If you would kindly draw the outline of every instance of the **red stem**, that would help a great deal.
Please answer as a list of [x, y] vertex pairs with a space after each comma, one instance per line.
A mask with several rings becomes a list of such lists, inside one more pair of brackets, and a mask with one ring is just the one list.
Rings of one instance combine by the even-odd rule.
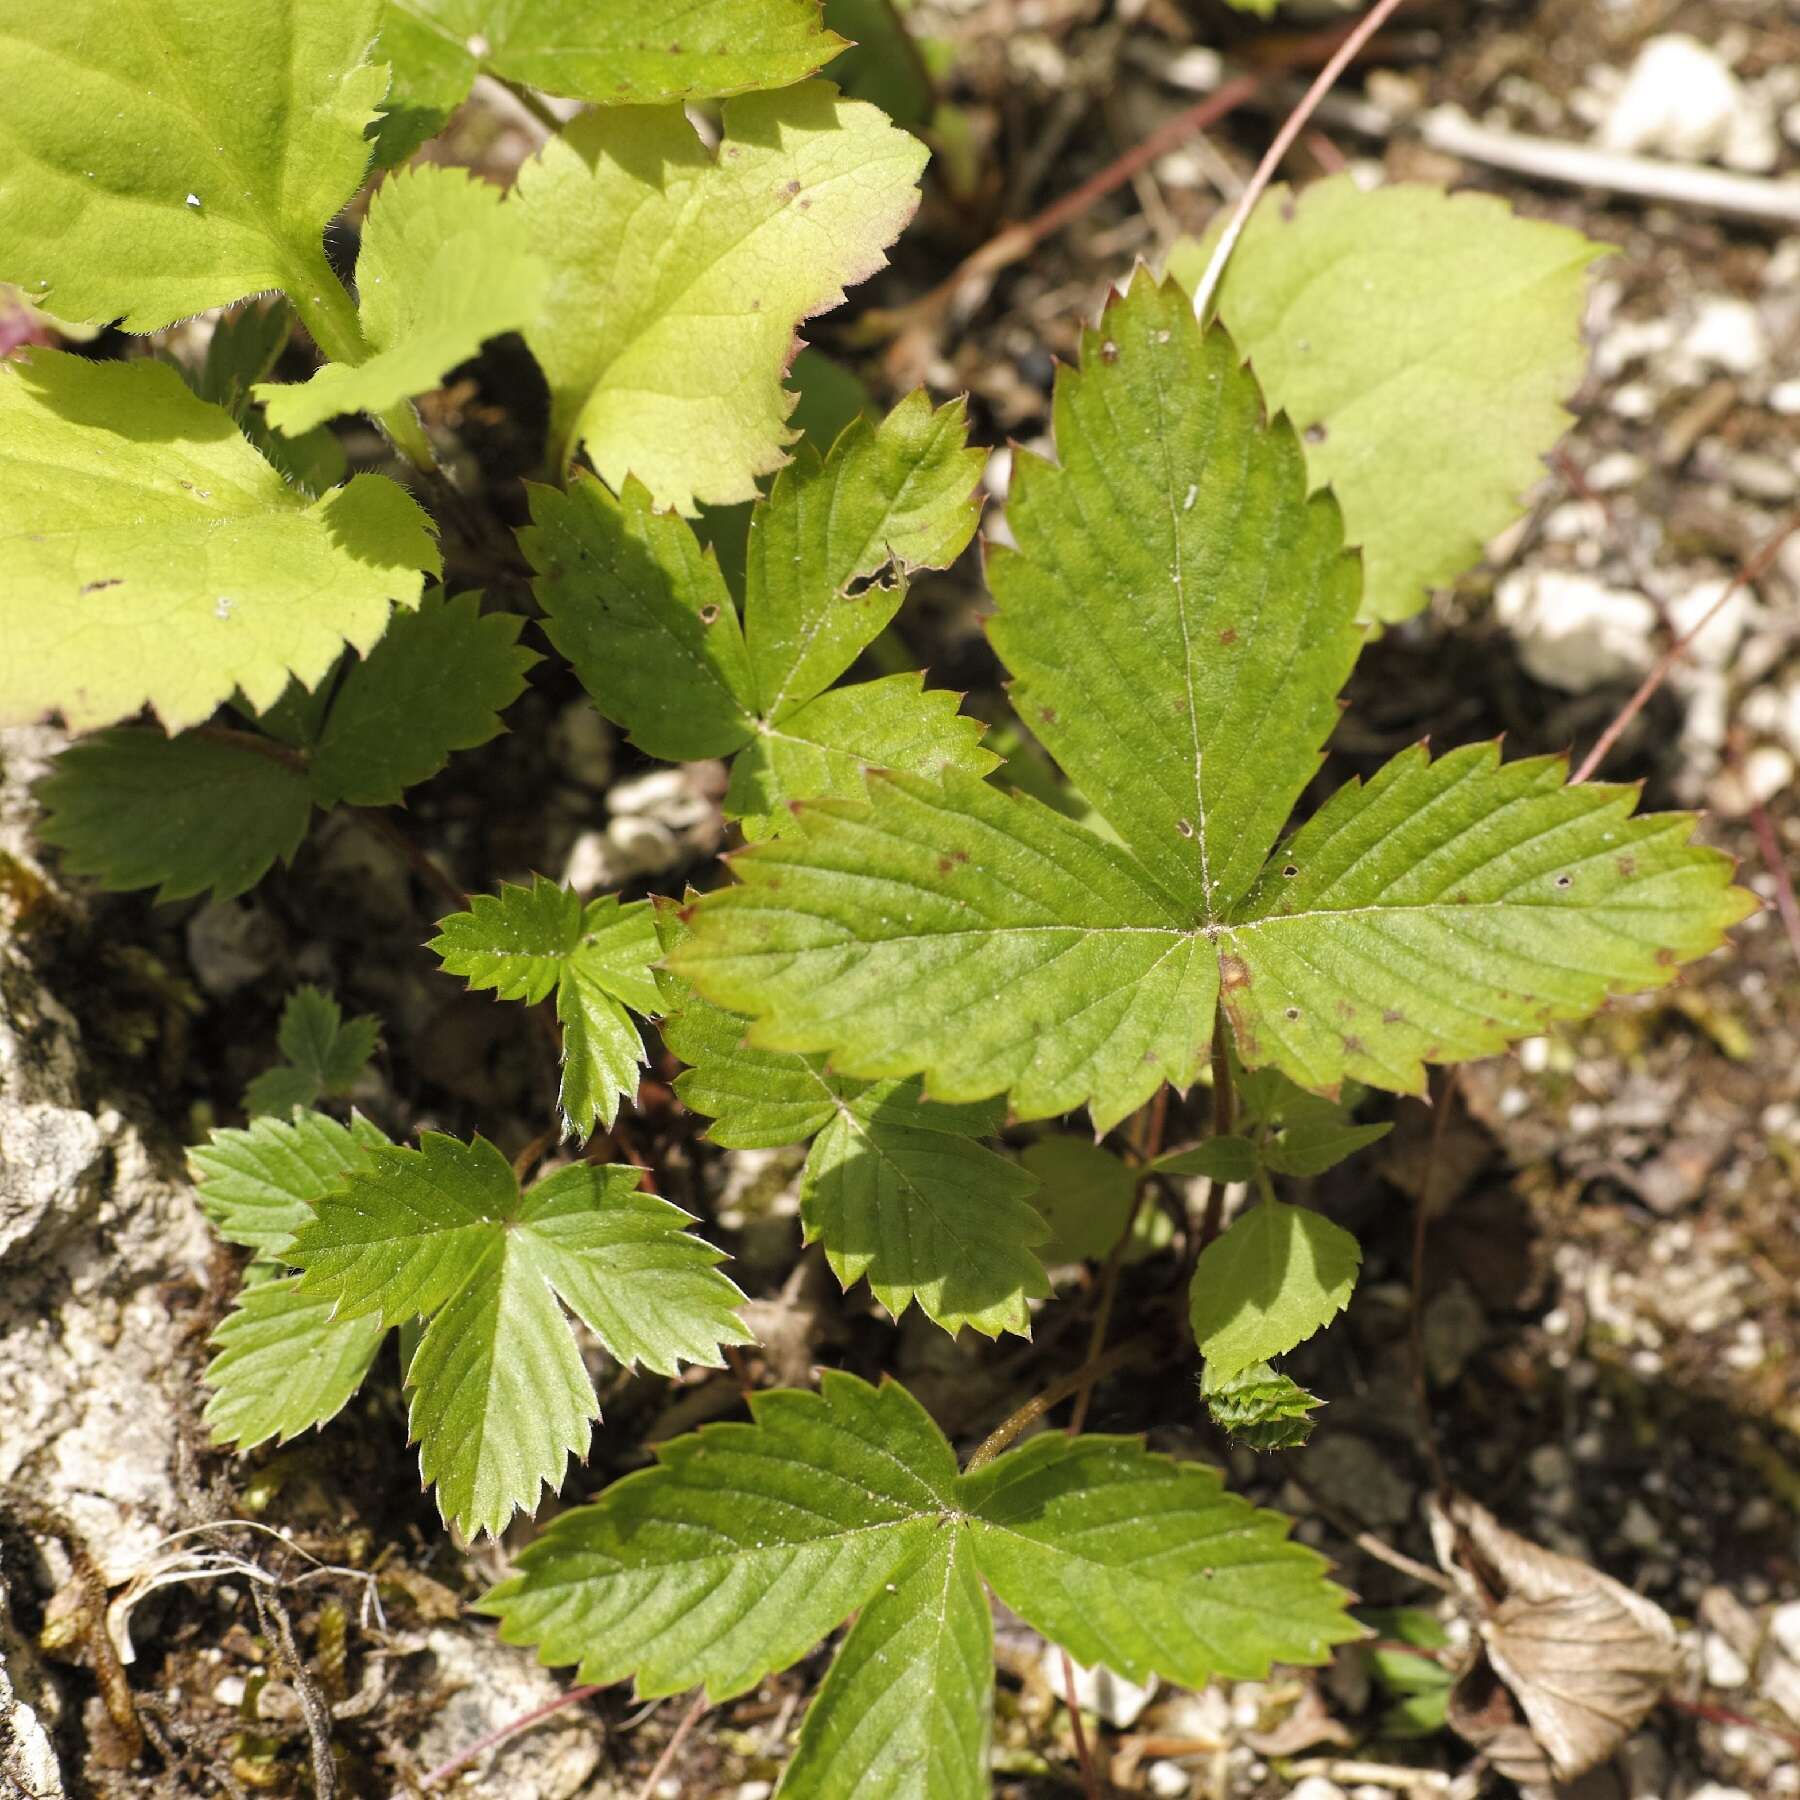
[[558, 1711], [600, 1692], [599, 1685], [583, 1685], [572, 1689], [493, 1730], [451, 1758], [435, 1767], [422, 1778], [421, 1788], [430, 1789], [472, 1763], [486, 1751]]

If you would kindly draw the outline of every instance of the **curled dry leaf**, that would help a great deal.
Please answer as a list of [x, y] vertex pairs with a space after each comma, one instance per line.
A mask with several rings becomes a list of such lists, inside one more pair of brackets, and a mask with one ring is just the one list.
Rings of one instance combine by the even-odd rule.
[[[1504, 1527], [1478, 1503], [1458, 1495], [1431, 1504], [1431, 1526], [1440, 1562], [1478, 1616], [1483, 1652], [1458, 1683], [1450, 1705], [1450, 1720], [1461, 1734], [1484, 1749], [1500, 1770], [1526, 1788], [1573, 1782], [1608, 1759], [1659, 1700], [1677, 1667], [1675, 1628], [1661, 1608], [1581, 1561], [1546, 1550]], [[1521, 1726], [1500, 1684], [1525, 1716]]]

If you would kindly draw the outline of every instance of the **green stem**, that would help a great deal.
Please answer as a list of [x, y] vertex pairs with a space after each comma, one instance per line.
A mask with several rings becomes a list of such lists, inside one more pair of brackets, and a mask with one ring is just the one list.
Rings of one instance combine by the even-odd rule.
[[[287, 296], [316, 346], [328, 361], [354, 366], [368, 359], [369, 349], [362, 333], [355, 303], [328, 263], [321, 249], [297, 263], [286, 285]], [[404, 401], [376, 415], [376, 422], [401, 453], [418, 469], [429, 472], [439, 465], [412, 403]]]

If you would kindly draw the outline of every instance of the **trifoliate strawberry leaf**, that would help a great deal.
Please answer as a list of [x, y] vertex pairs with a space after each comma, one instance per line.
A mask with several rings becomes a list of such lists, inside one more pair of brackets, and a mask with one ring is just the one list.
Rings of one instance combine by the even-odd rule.
[[1316, 1422], [1311, 1416], [1323, 1403], [1262, 1361], [1222, 1379], [1209, 1367], [1203, 1371], [1199, 1389], [1215, 1425], [1244, 1447], [1263, 1452], [1299, 1447], [1308, 1440]]
[[306, 1112], [291, 1120], [259, 1119], [248, 1129], [216, 1129], [205, 1144], [190, 1149], [188, 1158], [202, 1206], [221, 1235], [266, 1257], [286, 1260], [294, 1235], [313, 1219], [316, 1203], [352, 1169], [363, 1165], [370, 1151], [391, 1141], [367, 1119], [354, 1113], [348, 1126], [318, 1112]]
[[705, 148], [679, 107], [629, 107], [585, 114], [522, 168], [512, 202], [527, 213], [531, 246], [552, 272], [543, 319], [525, 334], [550, 383], [554, 459], [561, 466], [581, 447], [614, 491], [635, 474], [658, 504], [691, 513], [697, 502], [726, 503], [753, 498], [756, 478], [783, 465], [792, 397], [780, 386], [801, 320], [842, 302], [844, 288], [884, 266], [884, 252], [913, 213], [925, 149], [866, 104], [841, 101], [829, 84], [815, 83], [726, 102], [719, 148]]
[[[1484, 544], [1523, 511], [1525, 492], [1542, 476], [1542, 460], [1573, 421], [1561, 403], [1578, 385], [1587, 360], [1581, 333], [1590, 266], [1610, 249], [1562, 226], [1518, 217], [1500, 198], [1406, 183], [1365, 191], [1344, 174], [1299, 191], [1271, 190], [1253, 213], [1218, 287], [1218, 313], [1253, 366], [1271, 405], [1285, 410], [1303, 431], [1313, 483], [1330, 485], [1342, 508], [1348, 542], [1362, 547], [1365, 573], [1364, 618], [1397, 621], [1422, 609], [1432, 587], [1445, 585], [1479, 559]], [[1192, 286], [1210, 258], [1210, 245], [1183, 244], [1170, 252], [1170, 272]]]
[[1730, 859], [1690, 843], [1691, 814], [1632, 815], [1636, 789], [1600, 783], [1567, 786], [1565, 761], [1544, 756], [1501, 765], [1497, 744], [1473, 744], [1431, 761], [1422, 746], [1400, 753], [1368, 782], [1343, 786], [1280, 850], [1220, 935], [1224, 1002], [1246, 1064], [1272, 1063], [1303, 1085], [1326, 1091], [1348, 1076], [1399, 1092], [1423, 1092], [1425, 1064], [1487, 1055], [1557, 1019], [1586, 1017], [1612, 995], [1663, 986], [1678, 966], [1719, 946], [1725, 930], [1755, 908], [1753, 896], [1730, 886]]
[[1123, 841], [1116, 845], [1036, 801], [957, 776], [870, 775], [864, 802], [815, 801], [785, 833], [734, 860], [740, 884], [702, 896], [670, 965], [710, 1001], [748, 1017], [755, 1047], [829, 1055], [834, 1070], [863, 1079], [921, 1074], [934, 1096], [961, 1102], [1007, 1092], [1019, 1117], [1042, 1117], [1086, 1104], [1104, 1130], [1169, 1081], [1185, 1086], [1201, 1067], [1221, 993], [1244, 1059], [1328, 1092], [1346, 1075], [1406, 1092], [1423, 1086], [1422, 1061], [1472, 1056], [1670, 977], [1751, 907], [1718, 854], [1690, 846], [1688, 817], [1628, 818], [1632, 796], [1601, 787], [1564, 788], [1561, 764], [1496, 768], [1492, 749], [1401, 756], [1366, 789], [1347, 788], [1269, 857], [1289, 811], [1312, 776], [1356, 647], [1357, 563], [1343, 552], [1330, 495], [1308, 496], [1299, 443], [1284, 419], [1264, 420], [1254, 380], [1220, 327], [1201, 331], [1180, 289], [1139, 278], [1085, 339], [1082, 369], [1060, 372], [1054, 410], [1061, 467], [1020, 459], [1007, 515], [1020, 548], [991, 558], [995, 643], [1015, 674], [1019, 711]]
[[346, 669], [307, 757], [315, 801], [322, 807], [343, 804], [374, 806], [398, 804], [405, 790], [445, 768], [453, 752], [487, 743], [504, 729], [499, 715], [519, 697], [539, 653], [517, 644], [522, 619], [508, 612], [481, 612], [478, 591], [447, 598], [437, 589], [412, 613], [399, 615], [379, 643]]
[[254, 1079], [245, 1093], [245, 1110], [252, 1115], [271, 1114], [285, 1118], [297, 1108], [311, 1108], [322, 1096], [346, 1094], [359, 1079], [379, 1040], [379, 1021], [372, 1015], [359, 1015], [346, 1022], [338, 1003], [314, 986], [302, 986], [286, 1002], [278, 1029], [278, 1044], [285, 1061]]
[[613, 1484], [596, 1503], [562, 1515], [519, 1557], [518, 1574], [488, 1594], [480, 1606], [499, 1617], [504, 1642], [535, 1645], [544, 1663], [578, 1662], [582, 1681], [610, 1682], [632, 1674], [643, 1696], [674, 1693], [703, 1681], [713, 1699], [729, 1698], [796, 1660], [922, 1552], [955, 1506], [956, 1466], [949, 1445], [915, 1399], [894, 1382], [877, 1389], [847, 1374], [826, 1372], [820, 1394], [782, 1391], [751, 1396], [754, 1424], [715, 1424], [657, 1447], [658, 1465]]
[[570, 1454], [585, 1455], [598, 1404], [562, 1307], [567, 1304], [617, 1360], [672, 1375], [681, 1360], [719, 1366], [719, 1345], [748, 1339], [733, 1310], [743, 1297], [715, 1267], [721, 1254], [685, 1231], [691, 1217], [653, 1195], [635, 1191], [640, 1171], [578, 1164], [559, 1171], [522, 1194], [505, 1158], [483, 1138], [468, 1144], [427, 1132], [418, 1150], [378, 1148], [324, 1197], [287, 1254], [303, 1270], [298, 1295], [335, 1303], [337, 1318], [375, 1317], [390, 1325], [416, 1315], [429, 1320], [408, 1368], [411, 1425], [424, 1481], [436, 1484], [443, 1515], [469, 1533], [501, 1530], [516, 1507], [535, 1508], [541, 1484], [559, 1485]]
[[143, 9], [124, 22], [107, 0], [10, 0], [5, 23], [8, 105], [0, 131], [0, 276], [67, 317], [150, 331], [254, 293], [284, 287], [302, 303], [350, 309], [322, 253], [323, 230], [362, 182], [370, 152], [363, 133], [388, 82], [388, 71], [368, 58], [380, 22], [381, 0], [237, 0], [225, 7]]
[[1328, 1324], [1348, 1303], [1362, 1259], [1355, 1237], [1315, 1211], [1266, 1199], [1244, 1213], [1198, 1257], [1190, 1290], [1190, 1322], [1211, 1381], [1218, 1383], [1288, 1351]]
[[849, 688], [824, 691], [886, 625], [903, 597], [907, 571], [950, 564], [973, 534], [982, 452], [965, 448], [966, 416], [960, 401], [936, 409], [917, 391], [879, 423], [854, 419], [823, 459], [807, 445], [751, 514], [742, 625], [718, 566], [683, 520], [654, 511], [647, 490], [630, 480], [617, 500], [599, 481], [579, 476], [568, 491], [533, 490], [534, 527], [521, 535], [551, 636], [599, 707], [651, 755], [682, 761], [740, 751], [725, 804], [750, 836], [768, 835], [790, 800], [860, 793], [864, 767], [986, 773], [997, 761], [980, 747], [981, 726], [958, 713], [956, 695], [922, 691], [918, 675], [897, 675]]
[[[1080, 1656], [1142, 1681], [1151, 1672], [1197, 1686], [1219, 1673], [1260, 1679], [1274, 1660], [1316, 1663], [1359, 1633], [1316, 1553], [1285, 1541], [1287, 1521], [1223, 1493], [1217, 1472], [1150, 1455], [1135, 1440], [1047, 1435], [959, 1477], [947, 1441], [910, 1394], [828, 1371], [818, 1394], [784, 1391], [751, 1396], [752, 1424], [717, 1424], [658, 1447], [659, 1465], [614, 1484], [593, 1504], [560, 1516], [521, 1556], [517, 1573], [480, 1603], [499, 1617], [504, 1641], [535, 1646], [543, 1662], [579, 1664], [579, 1680], [604, 1683], [635, 1675], [639, 1693], [653, 1697], [700, 1684], [718, 1701], [791, 1664], [854, 1609], [866, 1608], [803, 1738], [799, 1777], [812, 1783], [827, 1751], [871, 1772], [858, 1793], [980, 1793], [983, 1722], [969, 1717], [990, 1677], [972, 1661], [986, 1636], [964, 1555], [1016, 1612]], [[878, 1756], [883, 1723], [936, 1755], [944, 1776], [926, 1791]], [[911, 1707], [903, 1725], [876, 1675], [884, 1660], [893, 1681], [903, 1660]], [[921, 1608], [954, 1606], [956, 1618], [908, 1620], [903, 1591]]]
[[1032, 1200], [1051, 1228], [1051, 1240], [1038, 1248], [1046, 1264], [1106, 1260], [1130, 1223], [1132, 1233], [1122, 1252], [1122, 1261], [1133, 1264], [1154, 1254], [1172, 1241], [1174, 1225], [1166, 1212], [1148, 1201], [1137, 1202], [1141, 1176], [1109, 1151], [1088, 1139], [1054, 1132], [1029, 1144], [1020, 1156], [1023, 1167], [1043, 1184]]
[[520, 209], [503, 205], [502, 191], [460, 169], [438, 166], [407, 171], [387, 179], [373, 198], [362, 234], [356, 269], [361, 337], [370, 354], [358, 363], [330, 362], [302, 384], [261, 384], [255, 389], [272, 427], [287, 435], [302, 433], [340, 414], [357, 411], [375, 414], [439, 386], [455, 366], [472, 358], [487, 339], [526, 327], [536, 318], [548, 272], [528, 250]]
[[846, 1288], [866, 1277], [876, 1298], [898, 1317], [914, 1300], [933, 1321], [952, 1333], [967, 1325], [987, 1335], [1029, 1331], [1028, 1299], [1050, 1292], [1036, 1246], [1047, 1230], [1028, 1198], [1037, 1179], [975, 1141], [1001, 1124], [1002, 1110], [990, 1104], [959, 1108], [922, 1100], [917, 1081], [869, 1083], [829, 1075], [821, 1058], [760, 1051], [744, 1044], [746, 1023], [665, 981], [672, 1011], [663, 1028], [664, 1041], [689, 1067], [674, 1083], [684, 1106], [714, 1118], [707, 1136], [726, 1147], [751, 1149], [814, 1139], [801, 1178], [801, 1219], [806, 1242], [821, 1241], [832, 1270]]
[[313, 803], [305, 773], [293, 762], [194, 732], [169, 738], [159, 730], [127, 727], [108, 730], [78, 741], [62, 752], [35, 792], [46, 812], [37, 829], [42, 842], [59, 847], [67, 874], [96, 878], [110, 891], [156, 886], [158, 902], [179, 900], [210, 888], [217, 898], [230, 898], [253, 887], [276, 861], [290, 862], [305, 834]]
[[933, 1800], [985, 1800], [989, 1793], [988, 1745], [992, 1730], [993, 1632], [990, 1605], [963, 1525], [946, 1525], [936, 1530], [920, 1553], [865, 1604], [806, 1713], [797, 1749], [780, 1782], [778, 1800], [835, 1800], [839, 1796], [931, 1796]]
[[1139, 1683], [1152, 1673], [1198, 1688], [1218, 1675], [1261, 1680], [1272, 1662], [1322, 1664], [1333, 1646], [1362, 1634], [1344, 1610], [1345, 1595], [1324, 1578], [1324, 1559], [1287, 1539], [1288, 1521], [1223, 1492], [1217, 1472], [1150, 1454], [1134, 1439], [1047, 1433], [961, 1478], [959, 1495], [981, 1572], [1007, 1606], [1086, 1665], [1101, 1664]]
[[394, 66], [394, 86], [387, 103], [396, 118], [383, 126], [381, 139], [390, 162], [435, 134], [481, 72], [553, 93], [606, 105], [643, 105], [726, 96], [759, 88], [783, 87], [816, 72], [842, 48], [843, 40], [822, 29], [817, 0], [624, 0], [598, 8], [579, 0], [519, 0], [500, 10], [488, 0], [390, 0], [377, 54]]
[[299, 1296], [296, 1278], [265, 1262], [247, 1269], [237, 1302], [209, 1340], [218, 1349], [204, 1375], [212, 1391], [203, 1414], [213, 1442], [245, 1450], [272, 1438], [282, 1444], [337, 1415], [362, 1383], [387, 1331], [378, 1318], [334, 1318], [332, 1303]]
[[567, 1130], [584, 1140], [598, 1121], [612, 1125], [620, 1099], [634, 1093], [646, 1054], [629, 1010], [650, 1015], [661, 1009], [651, 965], [661, 953], [650, 903], [623, 905], [612, 895], [583, 904], [578, 896], [539, 875], [529, 888], [504, 883], [498, 896], [476, 895], [469, 911], [444, 917], [430, 946], [449, 974], [463, 977], [473, 989], [492, 989], [499, 997], [535, 1003], [555, 992], [563, 1054], [560, 1106]]
[[365, 473], [313, 503], [290, 487], [246, 442], [229, 413], [195, 399], [172, 368], [151, 361], [100, 363], [42, 350], [0, 370], [0, 551], [6, 580], [7, 656], [0, 664], [0, 720], [31, 720], [54, 708], [76, 730], [106, 724], [150, 705], [170, 730], [200, 722], [237, 688], [258, 708], [275, 702], [291, 676], [311, 687], [323, 676], [347, 642], [366, 650], [386, 629], [391, 602], [412, 608], [440, 558], [425, 514], [397, 483]]

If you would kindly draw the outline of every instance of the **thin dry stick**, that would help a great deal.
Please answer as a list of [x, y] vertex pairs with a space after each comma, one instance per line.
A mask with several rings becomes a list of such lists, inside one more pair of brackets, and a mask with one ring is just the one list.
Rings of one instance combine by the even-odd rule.
[[1257, 78], [1241, 75], [1167, 121], [1103, 169], [1028, 220], [1006, 226], [956, 266], [950, 275], [918, 300], [891, 314], [873, 316], [864, 323], [872, 329], [878, 322], [893, 331], [913, 319], [928, 319], [943, 310], [970, 280], [993, 276], [1029, 255], [1039, 244], [1087, 212], [1101, 199], [1188, 138], [1208, 128], [1260, 91]]
[[696, 1693], [693, 1700], [639, 1791], [637, 1800], [654, 1800], [659, 1783], [668, 1771], [687, 1735], [706, 1709], [707, 1704], [705, 1688], [701, 1688]]
[[420, 1787], [428, 1790], [470, 1765], [486, 1752], [520, 1732], [563, 1709], [602, 1691], [599, 1685], [590, 1684], [576, 1687], [496, 1728], [431, 1770], [421, 1779]]
[[970, 1456], [966, 1468], [971, 1471], [992, 1461], [1027, 1428], [1064, 1399], [1080, 1389], [1145, 1354], [1152, 1346], [1152, 1334], [1146, 1333], [1115, 1348], [1095, 1361], [1086, 1364], [1024, 1403], [986, 1438]]
[[1356, 56], [1405, 0], [1380, 0], [1348, 34], [1282, 125], [1237, 202], [1194, 296], [1195, 315], [1204, 322], [1212, 296], [1253, 208], [1274, 177], [1275, 172], [1321, 102]]
[[1753, 555], [1699, 620], [1665, 651], [1637, 689], [1600, 736], [1571, 779], [1570, 786], [1584, 782], [1592, 776], [1629, 725], [1658, 690], [1706, 626], [1740, 590], [1759, 579], [1771, 567], [1784, 542], [1800, 527], [1800, 513], [1795, 514]]
[[1072, 1662], [1067, 1650], [1059, 1647], [1066, 1702], [1071, 1717], [1075, 1746], [1087, 1800], [1099, 1800], [1098, 1779], [1081, 1712]]
[[1751, 806], [1750, 817], [1762, 856], [1775, 885], [1777, 909], [1796, 959], [1800, 961], [1800, 907], [1797, 903], [1793, 881], [1776, 829], [1763, 802], [1757, 799]]
[[1426, 1458], [1437, 1490], [1446, 1493], [1450, 1487], [1435, 1438], [1424, 1349], [1422, 1314], [1427, 1233], [1444, 1138], [1456, 1095], [1458, 1070], [1454, 1064], [1449, 1068], [1437, 1101], [1430, 1142], [1415, 1209], [1412, 1251], [1409, 1320], [1409, 1359]]

